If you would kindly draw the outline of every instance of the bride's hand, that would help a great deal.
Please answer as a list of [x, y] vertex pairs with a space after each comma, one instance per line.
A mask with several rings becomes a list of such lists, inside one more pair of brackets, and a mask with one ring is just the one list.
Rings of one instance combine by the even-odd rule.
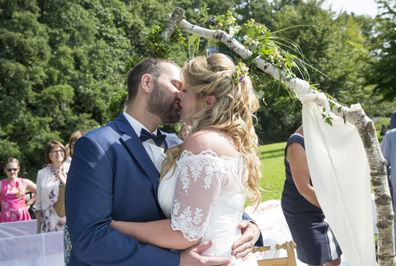
[[213, 245], [213, 240], [211, 240], [196, 245], [185, 250], [180, 253], [181, 255], [179, 266], [208, 265], [212, 266], [215, 265], [229, 266], [231, 262], [229, 258], [221, 257], [217, 257], [207, 256], [200, 254], [202, 253], [208, 249]]
[[232, 246], [232, 252], [231, 254], [235, 256], [237, 258], [241, 258], [244, 260], [246, 260], [250, 254], [253, 249], [254, 246], [260, 236], [260, 231], [257, 225], [247, 220], [242, 220], [239, 224], [239, 228], [241, 228], [242, 235], [240, 236]]
[[112, 229], [117, 229], [117, 221], [113, 220], [112, 221], [109, 225]]

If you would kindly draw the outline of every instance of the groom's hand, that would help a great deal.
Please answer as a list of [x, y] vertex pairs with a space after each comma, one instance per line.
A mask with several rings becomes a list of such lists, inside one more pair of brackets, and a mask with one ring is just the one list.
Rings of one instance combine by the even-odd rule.
[[260, 231], [257, 225], [254, 223], [250, 221], [246, 220], [242, 220], [239, 224], [239, 228], [241, 228], [242, 235], [240, 236], [232, 246], [232, 252], [231, 254], [235, 256], [237, 258], [241, 258], [244, 260], [246, 260], [260, 236]]
[[230, 265], [231, 262], [230, 259], [221, 257], [213, 257], [201, 255], [201, 253], [208, 249], [213, 245], [213, 241], [211, 240], [210, 240], [194, 246], [181, 252], [181, 257], [179, 266], [190, 266], [199, 265], [197, 266], [206, 265]]

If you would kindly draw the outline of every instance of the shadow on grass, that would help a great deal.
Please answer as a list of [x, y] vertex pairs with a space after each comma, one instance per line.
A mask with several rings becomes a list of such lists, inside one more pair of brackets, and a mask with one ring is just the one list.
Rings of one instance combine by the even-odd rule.
[[273, 150], [267, 151], [263, 151], [262, 149], [260, 156], [259, 155], [260, 160], [265, 159], [263, 158], [268, 159], [280, 157], [284, 155], [284, 148], [280, 149]]

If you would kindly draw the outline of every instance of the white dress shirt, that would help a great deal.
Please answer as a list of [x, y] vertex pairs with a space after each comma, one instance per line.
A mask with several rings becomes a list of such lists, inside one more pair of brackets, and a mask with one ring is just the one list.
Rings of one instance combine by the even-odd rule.
[[[149, 156], [153, 162], [159, 173], [161, 171], [161, 167], [162, 163], [165, 158], [165, 144], [162, 144], [160, 148], [156, 145], [152, 139], [148, 139], [142, 143]], [[151, 132], [138, 121], [124, 111], [123, 113], [126, 118], [134, 130], [138, 137], [140, 137], [142, 128], [153, 134], [157, 134], [157, 129], [152, 132]]]

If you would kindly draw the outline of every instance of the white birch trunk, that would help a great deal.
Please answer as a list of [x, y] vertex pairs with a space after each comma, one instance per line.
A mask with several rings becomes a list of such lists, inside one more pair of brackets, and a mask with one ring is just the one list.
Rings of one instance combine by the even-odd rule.
[[392, 207], [392, 202], [390, 194], [388, 181], [386, 173], [386, 162], [382, 155], [373, 121], [369, 118], [361, 108], [356, 108], [358, 109], [349, 112], [349, 120], [355, 125], [362, 140], [367, 156], [370, 168], [371, 180], [375, 196], [377, 219], [378, 236], [377, 241], [377, 248], [378, 266], [390, 266], [395, 265], [394, 242], [394, 234], [393, 219], [394, 215]]
[[[336, 106], [332, 112], [343, 118], [350, 123], [355, 125], [360, 136], [367, 154], [375, 197], [377, 219], [378, 237], [378, 249], [377, 253], [379, 266], [396, 266], [395, 259], [393, 216], [392, 202], [386, 172], [386, 162], [382, 155], [376, 133], [373, 121], [366, 115], [360, 106], [353, 106], [352, 110], [337, 103], [333, 102]], [[327, 113], [330, 110], [327, 98], [324, 94], [310, 89], [308, 82], [302, 80], [297, 78], [289, 79], [286, 74], [261, 58], [257, 58], [255, 61], [257, 67], [274, 78], [278, 80], [290, 88], [296, 91], [300, 99], [309, 99], [326, 108]], [[231, 37], [225, 31], [205, 29], [195, 25], [191, 24], [184, 19], [184, 12], [177, 8], [173, 14], [177, 13], [180, 19], [173, 19], [173, 21], [180, 21], [178, 26], [183, 30], [202, 37], [219, 41], [226, 45], [243, 59], [247, 59], [253, 54], [240, 43]], [[168, 24], [173, 22], [169, 20]]]
[[174, 12], [168, 17], [168, 22], [166, 26], [164, 28], [161, 34], [161, 37], [166, 41], [168, 41], [172, 35], [176, 28], [180, 22], [182, 20], [185, 18], [184, 14], [184, 10], [180, 8], [176, 8]]

